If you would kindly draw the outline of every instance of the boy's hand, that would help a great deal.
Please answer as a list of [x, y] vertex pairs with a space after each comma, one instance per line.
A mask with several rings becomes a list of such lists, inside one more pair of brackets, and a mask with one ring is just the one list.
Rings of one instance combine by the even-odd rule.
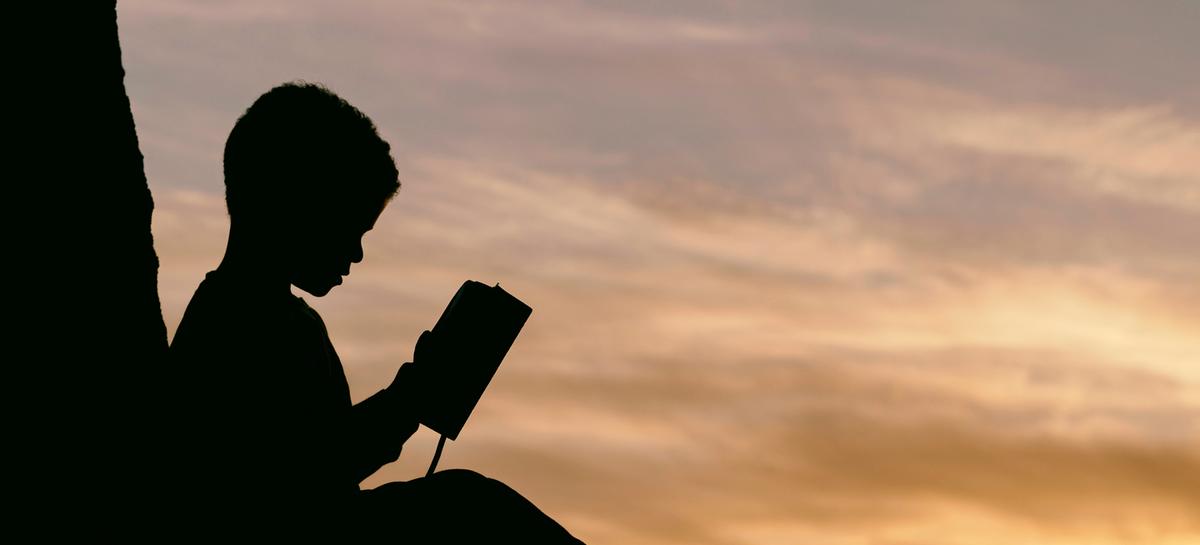
[[428, 369], [431, 365], [436, 365], [435, 361], [439, 352], [438, 347], [438, 336], [431, 331], [426, 330], [418, 338], [414, 351], [414, 358], [413, 362], [419, 369]]
[[419, 381], [413, 376], [415, 368], [411, 362], [405, 362], [398, 370], [392, 384], [388, 386], [387, 390], [394, 401], [397, 413], [401, 442], [405, 441], [414, 434], [419, 426], [418, 408], [420, 403], [418, 395], [419, 389]]
[[431, 366], [436, 365], [436, 337], [432, 332], [427, 330], [422, 333], [418, 340], [415, 348], [413, 361], [402, 364], [388, 390], [393, 391], [400, 399], [401, 404], [411, 413], [415, 415], [415, 407], [419, 402], [421, 394], [428, 386], [427, 371]]

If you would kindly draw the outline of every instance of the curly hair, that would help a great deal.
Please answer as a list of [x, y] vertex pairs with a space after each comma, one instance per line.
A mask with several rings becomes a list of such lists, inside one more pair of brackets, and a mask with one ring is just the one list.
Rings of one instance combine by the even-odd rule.
[[322, 85], [295, 80], [278, 86], [259, 97], [237, 121], [226, 142], [223, 160], [227, 207], [231, 221], [250, 223], [272, 220], [284, 207], [317, 205], [334, 201], [391, 198], [400, 188], [397, 169], [388, 143], [380, 137], [374, 123], [362, 112]]

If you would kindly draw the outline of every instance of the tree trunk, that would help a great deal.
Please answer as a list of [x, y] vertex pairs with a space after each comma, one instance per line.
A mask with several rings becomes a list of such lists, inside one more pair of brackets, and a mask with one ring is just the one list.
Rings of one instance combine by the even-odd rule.
[[10, 191], [7, 270], [14, 276], [8, 284], [17, 302], [7, 365], [17, 369], [8, 385], [14, 464], [27, 524], [51, 516], [39, 534], [125, 535], [153, 514], [148, 508], [157, 504], [154, 484], [168, 481], [165, 462], [168, 458], [161, 409], [169, 387], [161, 381], [167, 342], [157, 291], [157, 260], [151, 236], [152, 203], [123, 80], [115, 2], [94, 1], [34, 7], [35, 13], [10, 19], [10, 28], [21, 25], [29, 37], [9, 73], [9, 84], [21, 98], [6, 100], [18, 144], [7, 168]]

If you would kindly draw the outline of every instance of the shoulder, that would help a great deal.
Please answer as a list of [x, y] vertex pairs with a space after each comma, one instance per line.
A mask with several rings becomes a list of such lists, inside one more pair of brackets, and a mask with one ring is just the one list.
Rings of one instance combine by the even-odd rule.
[[318, 328], [322, 335], [328, 336], [325, 324], [322, 318], [316, 309], [312, 307], [302, 298], [297, 296], [293, 296], [294, 300], [293, 303], [296, 308], [296, 315], [303, 321], [308, 323], [306, 325]]
[[230, 282], [214, 271], [207, 274], [194, 293], [186, 308], [171, 344], [172, 351], [200, 349], [205, 351], [231, 349], [246, 351], [261, 347], [293, 343], [297, 338], [312, 334], [313, 310], [292, 294], [269, 294]]

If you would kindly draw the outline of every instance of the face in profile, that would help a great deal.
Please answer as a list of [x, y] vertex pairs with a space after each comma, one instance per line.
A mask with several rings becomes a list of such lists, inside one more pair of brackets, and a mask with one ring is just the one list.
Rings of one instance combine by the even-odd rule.
[[341, 284], [345, 276], [349, 275], [352, 264], [361, 262], [364, 256], [362, 239], [374, 226], [378, 218], [390, 199], [379, 202], [364, 203], [311, 214], [297, 222], [300, 227], [296, 237], [291, 237], [296, 243], [291, 252], [290, 283], [316, 297], [324, 296], [336, 286]]

